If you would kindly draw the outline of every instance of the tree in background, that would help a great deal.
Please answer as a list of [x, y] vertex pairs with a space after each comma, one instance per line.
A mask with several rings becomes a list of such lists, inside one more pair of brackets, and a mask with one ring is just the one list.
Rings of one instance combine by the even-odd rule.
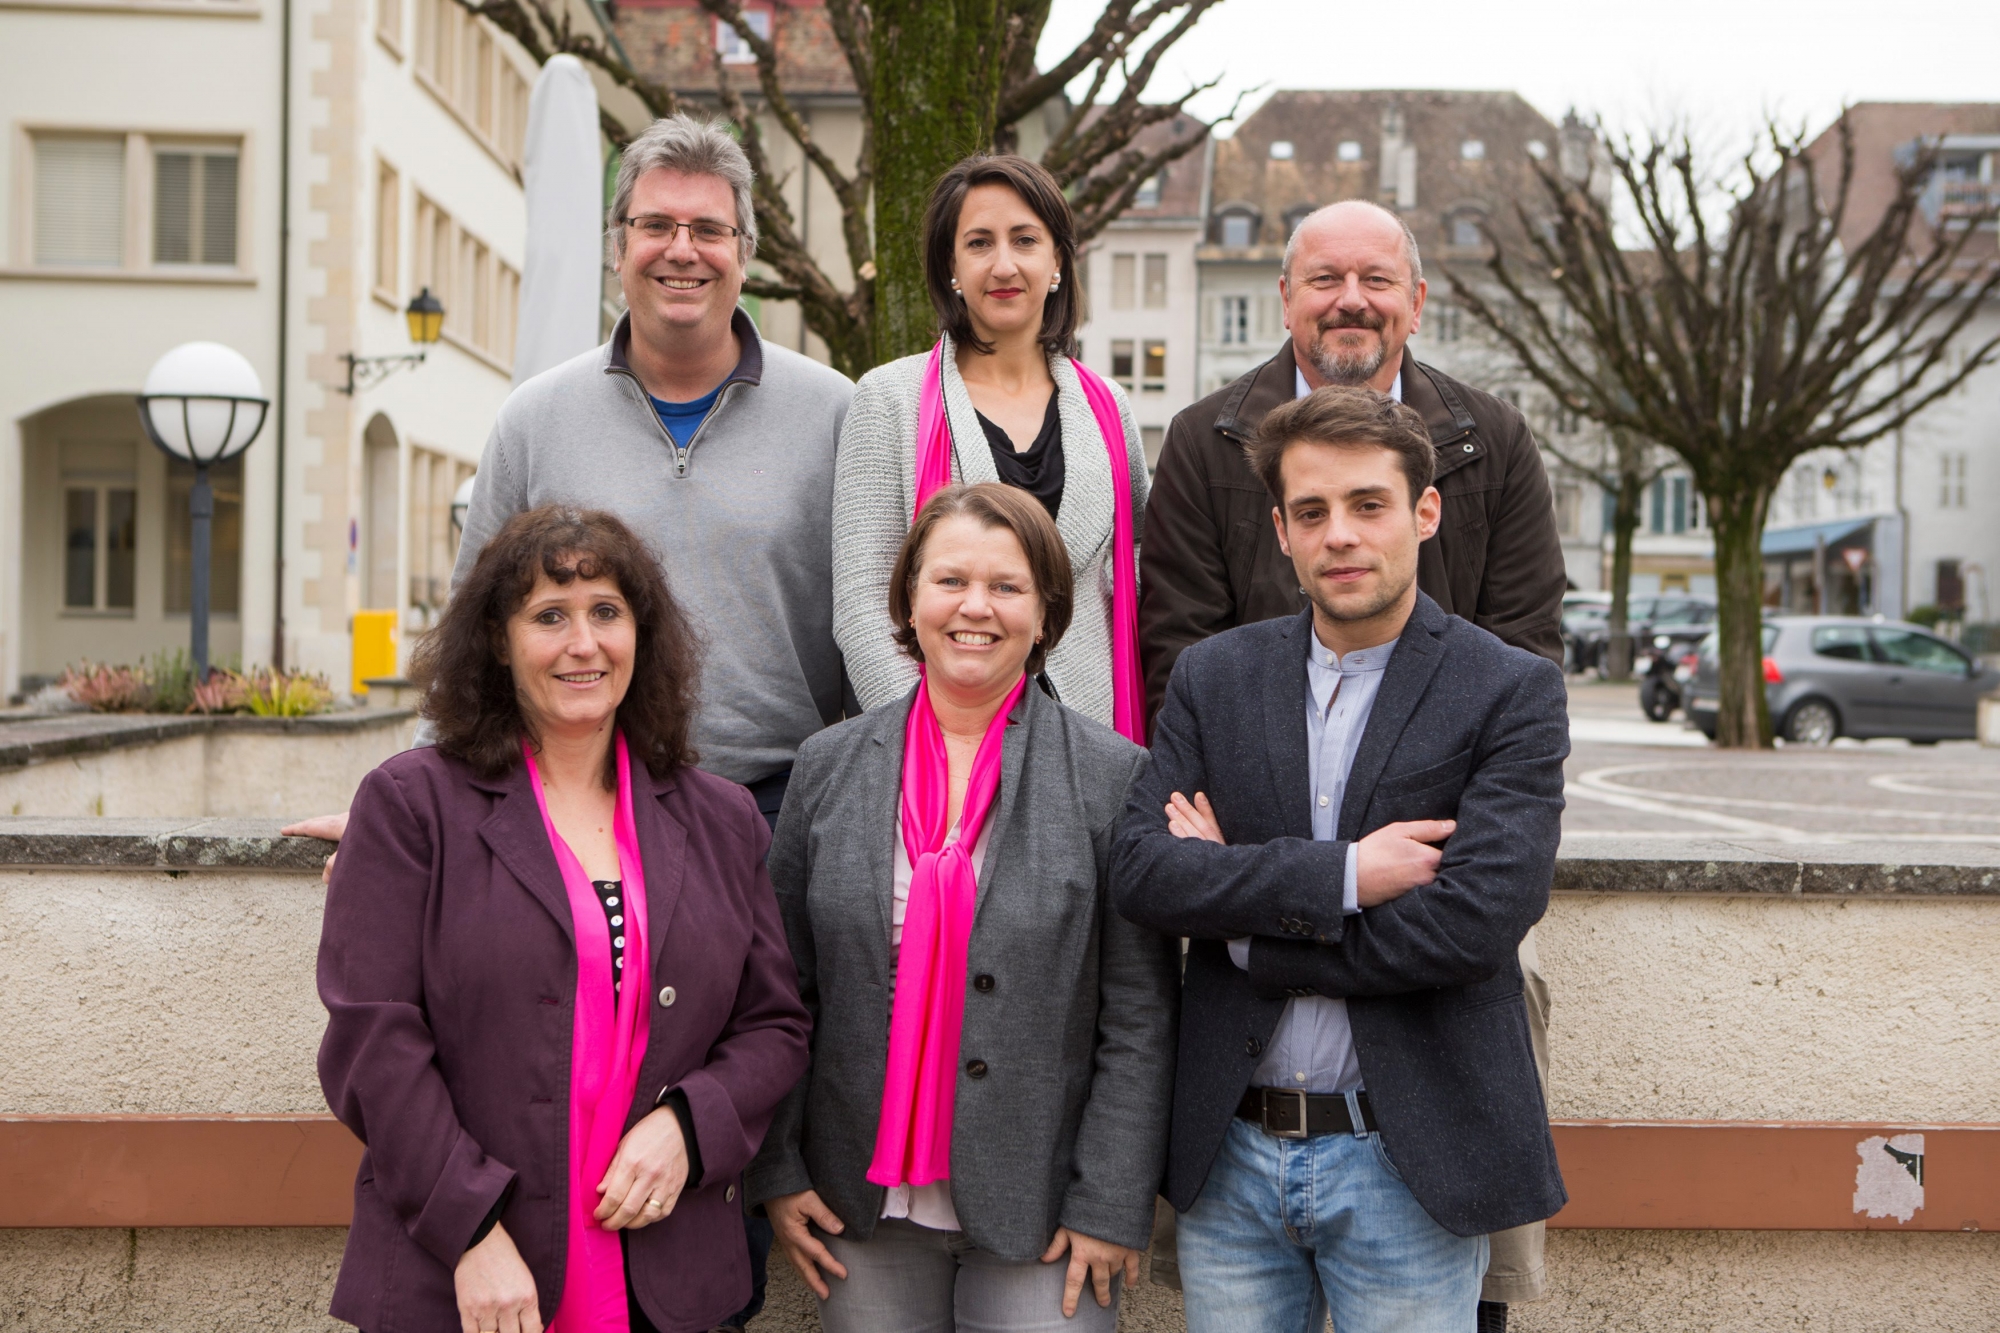
[[[1087, 38], [1045, 71], [1034, 60], [1052, 0], [826, 0], [825, 10], [860, 98], [862, 130], [856, 161], [842, 164], [814, 140], [809, 124], [782, 84], [777, 45], [746, 20], [740, 0], [698, 0], [705, 11], [729, 25], [755, 55], [755, 90], [738, 88], [720, 58], [715, 59], [716, 104], [734, 124], [757, 176], [758, 257], [776, 276], [746, 282], [746, 294], [799, 303], [807, 326], [826, 343], [833, 366], [854, 378], [877, 364], [927, 348], [935, 337], [935, 319], [922, 276], [921, 221], [930, 186], [948, 166], [972, 151], [1016, 148], [1020, 122], [1061, 98], [1073, 80], [1089, 78], [1082, 101], [1067, 103], [1040, 159], [1069, 192], [1085, 242], [1128, 207], [1142, 183], [1204, 142], [1215, 124], [1187, 114], [1186, 101], [1214, 84], [1200, 84], [1167, 101], [1142, 101], [1164, 57], [1219, 0], [1109, 0]], [[616, 44], [571, 24], [568, 9], [547, 0], [456, 0], [512, 35], [538, 63], [566, 52], [601, 70], [655, 118], [684, 109], [673, 89], [636, 71]], [[813, 257], [764, 143], [759, 111], [794, 143], [840, 204], [843, 246], [854, 281], [844, 290]], [[1141, 149], [1134, 142], [1146, 128], [1179, 118], [1191, 127]], [[603, 130], [620, 147], [644, 126], [627, 126], [607, 111]]]
[[1899, 162], [1881, 215], [1865, 231], [1849, 224], [1856, 164], [1852, 128], [1843, 115], [1824, 153], [1771, 123], [1725, 184], [1707, 179], [1685, 134], [1607, 145], [1607, 156], [1641, 244], [1623, 249], [1612, 206], [1548, 166], [1538, 167], [1548, 213], [1519, 202], [1526, 250], [1511, 254], [1489, 232], [1488, 286], [1450, 277], [1456, 296], [1561, 403], [1615, 431], [1658, 442], [1683, 459], [1706, 502], [1715, 552], [1720, 646], [1717, 741], [1729, 747], [1769, 747], [1772, 734], [1761, 669], [1762, 537], [1769, 502], [1792, 461], [1813, 449], [1857, 449], [1900, 428], [2000, 354], [2000, 337], [1949, 351], [2000, 284], [1987, 213], [1921, 225], [1935, 158], [1919, 151]]
[[1608, 615], [1602, 674], [1609, 680], [1628, 679], [1633, 662], [1633, 643], [1628, 631], [1628, 613], [1634, 536], [1641, 521], [1644, 492], [1671, 464], [1671, 455], [1623, 430], [1607, 430], [1590, 456], [1542, 438], [1540, 445], [1572, 472], [1589, 479], [1610, 500], [1613, 555], [1610, 577], [1611, 603]]

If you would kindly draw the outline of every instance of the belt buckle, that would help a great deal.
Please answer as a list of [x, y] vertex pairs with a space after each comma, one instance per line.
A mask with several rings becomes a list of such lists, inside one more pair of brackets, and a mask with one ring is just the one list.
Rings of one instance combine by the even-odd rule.
[[[1307, 1127], [1307, 1094], [1301, 1090], [1274, 1088], [1261, 1089], [1264, 1102], [1263, 1129], [1274, 1137], [1288, 1139], [1304, 1139], [1309, 1137]], [[1287, 1130], [1272, 1128], [1271, 1117], [1274, 1098], [1295, 1098], [1297, 1107], [1297, 1130]]]

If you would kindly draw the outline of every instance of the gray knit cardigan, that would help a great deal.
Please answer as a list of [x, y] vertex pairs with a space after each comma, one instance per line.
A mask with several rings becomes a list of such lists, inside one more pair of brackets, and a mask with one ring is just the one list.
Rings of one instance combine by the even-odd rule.
[[[892, 642], [887, 582], [913, 515], [915, 451], [919, 399], [928, 351], [878, 367], [861, 378], [848, 411], [837, 451], [833, 503], [833, 573], [834, 633], [862, 708], [871, 709], [904, 697], [917, 677], [917, 666]], [[1108, 726], [1113, 722], [1111, 611], [1113, 587], [1109, 559], [1114, 516], [1112, 469], [1105, 444], [1069, 358], [1055, 354], [1048, 362], [1057, 389], [1065, 478], [1057, 522], [1077, 579], [1072, 624], [1047, 660], [1047, 673], [1063, 703]], [[987, 442], [946, 337], [941, 379], [952, 441], [952, 480], [970, 483], [1000, 480]], [[1142, 442], [1123, 391], [1111, 385], [1120, 409], [1129, 468], [1135, 549], [1140, 533], [1149, 485]]]

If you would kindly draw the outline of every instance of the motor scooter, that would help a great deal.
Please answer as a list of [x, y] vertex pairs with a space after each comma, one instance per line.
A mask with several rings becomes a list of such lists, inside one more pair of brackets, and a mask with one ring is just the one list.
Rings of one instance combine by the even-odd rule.
[[1649, 648], [1641, 652], [1634, 664], [1635, 673], [1639, 676], [1639, 703], [1647, 718], [1655, 722], [1666, 722], [1683, 704], [1684, 685], [1693, 677], [1697, 655], [1691, 650], [1677, 654], [1673, 637], [1665, 634], [1654, 637]]

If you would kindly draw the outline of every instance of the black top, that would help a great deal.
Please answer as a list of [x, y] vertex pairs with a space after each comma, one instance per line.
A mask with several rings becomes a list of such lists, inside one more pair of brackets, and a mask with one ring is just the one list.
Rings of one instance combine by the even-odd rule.
[[1032, 445], [1024, 451], [1018, 450], [1006, 432], [982, 413], [977, 414], [991, 449], [1000, 480], [1035, 495], [1054, 519], [1058, 512], [1064, 485], [1064, 460], [1058, 404], [1058, 393], [1051, 390], [1042, 425]]
[[613, 1005], [615, 1010], [618, 994], [622, 988], [626, 935], [621, 883], [615, 880], [592, 881], [598, 899], [605, 913], [611, 942], [611, 952], [614, 968], [614, 990]]

